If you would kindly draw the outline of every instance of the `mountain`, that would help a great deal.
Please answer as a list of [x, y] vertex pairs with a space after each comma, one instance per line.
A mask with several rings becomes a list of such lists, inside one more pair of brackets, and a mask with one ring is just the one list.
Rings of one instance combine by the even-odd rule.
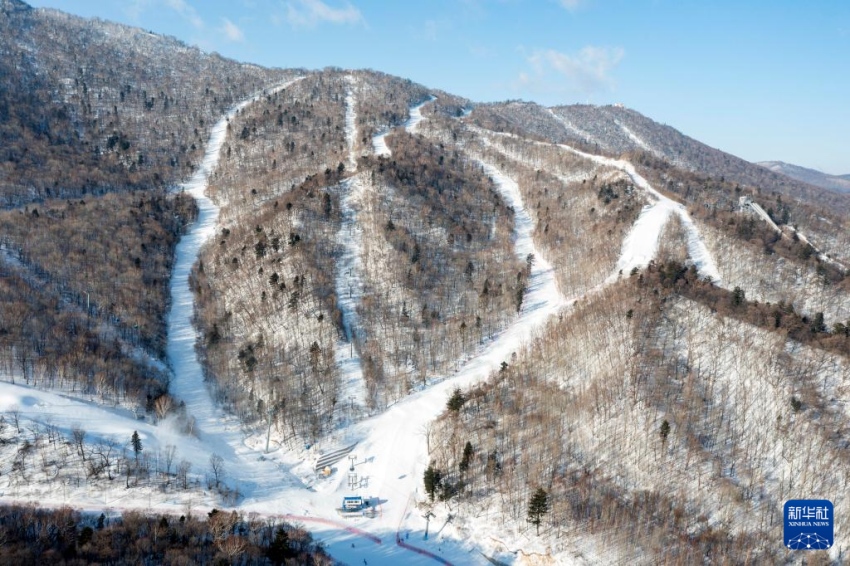
[[575, 105], [546, 108], [527, 102], [510, 102], [478, 106], [476, 109], [489, 126], [504, 131], [521, 131], [528, 135], [536, 135], [559, 142], [578, 144], [589, 151], [600, 152], [613, 156], [629, 153], [638, 158], [638, 153], [673, 165], [678, 168], [713, 178], [722, 178], [740, 185], [758, 187], [763, 191], [819, 202], [827, 206], [838, 207], [843, 211], [848, 211], [847, 199], [824, 193], [802, 179], [790, 179], [774, 171], [766, 172], [762, 167], [708, 146], [683, 134], [672, 127], [658, 123], [633, 110], [617, 105], [599, 106]]
[[0, 181], [4, 189], [0, 205], [9, 207], [46, 198], [99, 194], [110, 191], [169, 186], [186, 176], [197, 163], [210, 124], [232, 104], [270, 83], [292, 74], [277, 70], [268, 70], [206, 54], [173, 39], [109, 22], [87, 20], [52, 10], [30, 8], [18, 0], [7, 0], [0, 9], [0, 73], [4, 78], [0, 90]]
[[[518, 563], [520, 554], [540, 563], [791, 563], [796, 557], [780, 543], [783, 502], [793, 498], [830, 497], [839, 518], [849, 513], [846, 393], [850, 368], [850, 199], [720, 152], [628, 108], [580, 105], [546, 108], [526, 101], [480, 104], [375, 70], [266, 69], [227, 60], [141, 30], [2, 0], [0, 18], [0, 195], [0, 485], [10, 500], [120, 511], [135, 525], [141, 508], [163, 513], [157, 527], [139, 526], [139, 547], [150, 563], [168, 561], [158, 542], [194, 527], [197, 512], [208, 514], [212, 542], [223, 561], [245, 548], [281, 546], [279, 557], [311, 545], [296, 529], [276, 529], [278, 519], [316, 529], [329, 555], [347, 563]], [[66, 527], [84, 553], [93, 534], [69, 516]], [[841, 560], [836, 549], [812, 553], [821, 562]]]
[[813, 169], [798, 166], [778, 161], [758, 162], [757, 164], [770, 170], [803, 182], [830, 190], [845, 193], [850, 192], [850, 175], [843, 175], [837, 176], [829, 175]]

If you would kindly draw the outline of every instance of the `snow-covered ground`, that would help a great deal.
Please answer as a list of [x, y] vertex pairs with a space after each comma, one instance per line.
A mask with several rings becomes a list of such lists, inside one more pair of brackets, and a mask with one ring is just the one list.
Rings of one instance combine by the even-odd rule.
[[[454, 374], [433, 379], [430, 385], [401, 400], [386, 411], [337, 432], [314, 447], [300, 451], [286, 451], [276, 446], [265, 455], [265, 434], [246, 435], [235, 418], [225, 416], [207, 389], [194, 348], [198, 336], [192, 325], [193, 297], [187, 277], [202, 245], [217, 231], [218, 208], [203, 194], [226, 136], [228, 120], [257, 97], [239, 104], [214, 126], [201, 168], [184, 187], [198, 200], [200, 215], [195, 225], [179, 242], [172, 286], [172, 307], [168, 323], [168, 358], [174, 373], [170, 391], [186, 403], [187, 413], [195, 418], [195, 436], [183, 435], [168, 420], [156, 425], [138, 421], [132, 414], [12, 384], [0, 385], [0, 410], [18, 406], [24, 418], [42, 421], [49, 419], [66, 430], [81, 421], [93, 437], [113, 436], [124, 441], [137, 429], [147, 450], [159, 450], [171, 444], [202, 473], [213, 453], [223, 457], [227, 482], [242, 492], [241, 510], [283, 517], [300, 522], [322, 539], [332, 556], [351, 565], [366, 560], [371, 564], [488, 564], [492, 546], [485, 540], [471, 540], [442, 514], [431, 521], [430, 539], [425, 539], [426, 520], [417, 505], [422, 474], [428, 462], [428, 426], [444, 409], [452, 390], [482, 382], [505, 361], [551, 317], [569, 303], [559, 292], [551, 266], [535, 248], [532, 238], [534, 223], [524, 205], [517, 184], [491, 164], [481, 163], [515, 213], [515, 252], [521, 260], [534, 253], [528, 292], [517, 321], [489, 342]], [[643, 265], [648, 262], [666, 218], [675, 213], [689, 220], [684, 208], [655, 192], [629, 163], [581, 153], [588, 158], [625, 171], [636, 184], [653, 195], [657, 202], [645, 210], [626, 242], [618, 266]], [[174, 511], [186, 502], [176, 502], [166, 495], [150, 493], [146, 502], [118, 481], [113, 489], [95, 493], [75, 492], [72, 497], [55, 493], [38, 497], [45, 504], [62, 504], [66, 500], [83, 507], [153, 508]], [[355, 236], [358, 178], [346, 180], [343, 210], [344, 263], [349, 260], [352, 275], [356, 273], [360, 247]], [[349, 488], [343, 462], [328, 479], [316, 474], [313, 465], [322, 452], [355, 444], [357, 488]], [[378, 512], [374, 518], [340, 518], [335, 510], [344, 495], [357, 493], [375, 501]], [[700, 240], [693, 225], [692, 256], [703, 274], [712, 275], [713, 264], [707, 254], [699, 255]], [[500, 532], [497, 518], [476, 519], [475, 532]], [[349, 325], [356, 320], [357, 299], [352, 286], [349, 306], [342, 306]], [[353, 94], [347, 98], [346, 124], [355, 123]], [[421, 113], [415, 107], [405, 127], [414, 130], [421, 120]], [[196, 506], [200, 509], [216, 502], [209, 494]], [[386, 143], [382, 133], [373, 140], [374, 149]], [[340, 270], [337, 286], [346, 284], [344, 269]], [[522, 541], [506, 541], [510, 548], [522, 547]], [[514, 559], [508, 554], [497, 559], [507, 561]], [[356, 139], [355, 133], [347, 131], [347, 138]], [[20, 493], [6, 497], [20, 499]]]
[[430, 102], [436, 100], [435, 96], [431, 95], [428, 99], [419, 104], [412, 107], [409, 112], [409, 117], [403, 126], [408, 133], [415, 133], [418, 129], [419, 124], [423, 121], [422, 111], [421, 113], [423, 107]]
[[587, 143], [592, 143], [602, 147], [607, 147], [606, 144], [602, 143], [588, 132], [576, 126], [571, 122], [562, 116], [556, 113], [552, 109], [548, 109], [549, 114], [557, 121], [560, 123], [569, 131], [583, 139]]
[[[353, 346], [356, 330], [361, 327], [357, 310], [361, 303], [363, 294], [362, 263], [363, 248], [362, 241], [362, 228], [358, 220], [358, 212], [361, 202], [365, 181], [358, 176], [353, 176], [343, 181], [340, 186], [341, 227], [337, 235], [337, 244], [342, 251], [342, 255], [335, 264], [335, 290], [339, 308], [341, 312], [343, 329], [345, 334], [344, 339], [338, 340], [334, 352], [342, 383], [340, 398], [357, 404], [361, 407], [366, 407], [366, 389], [359, 352]], [[353, 91], [349, 90], [346, 97], [345, 133], [349, 149], [349, 163], [353, 171], [356, 167], [355, 142], [357, 134], [356, 123], [356, 103]]]
[[690, 259], [696, 267], [700, 276], [711, 279], [716, 284], [721, 284], [721, 277], [714, 261], [704, 243], [698, 229], [683, 205], [673, 201], [653, 188], [646, 179], [639, 174], [631, 163], [621, 160], [587, 153], [565, 145], [560, 145], [563, 149], [592, 160], [598, 163], [616, 168], [627, 174], [635, 185], [646, 192], [656, 202], [643, 210], [637, 222], [624, 242], [623, 252], [617, 266], [625, 273], [635, 267], [645, 267], [655, 255], [664, 225], [671, 214], [677, 214], [687, 235], [687, 245]]
[[391, 151], [388, 146], [386, 142], [386, 137], [389, 133], [389, 129], [380, 133], [373, 138], [373, 151], [376, 156], [381, 157], [391, 157]]
[[[431, 95], [429, 99], [421, 103], [410, 108], [408, 120], [403, 125], [406, 131], [412, 133], [416, 131], [420, 123], [423, 119], [421, 112], [423, 106], [436, 99]], [[374, 136], [372, 141], [373, 151], [377, 157], [390, 157], [392, 153], [386, 142], [386, 137], [392, 130], [387, 129]]]
[[[213, 126], [202, 163], [190, 180], [181, 187], [196, 199], [199, 211], [198, 218], [187, 234], [181, 238], [176, 248], [176, 260], [170, 284], [171, 308], [168, 317], [168, 339], [166, 353], [174, 375], [169, 387], [171, 394], [186, 403], [187, 413], [198, 422], [197, 434], [221, 432], [219, 417], [221, 413], [204, 382], [204, 376], [195, 352], [197, 333], [192, 323], [194, 312], [194, 296], [189, 284], [189, 275], [202, 247], [216, 232], [219, 208], [205, 195], [209, 177], [218, 164], [221, 148], [226, 138], [229, 121], [242, 110], [266, 94], [264, 91], [236, 105]], [[299, 79], [294, 79], [268, 91], [273, 93], [284, 89]]]
[[357, 131], [356, 124], [357, 117], [356, 108], [356, 103], [354, 93], [354, 89], [356, 85], [356, 80], [352, 75], [347, 75], [345, 79], [348, 86], [346, 94], [345, 103], [346, 112], [345, 117], [345, 136], [349, 153], [347, 167], [348, 171], [355, 171], [357, 167], [356, 152], [356, 135]]
[[781, 234], [782, 231], [779, 227], [773, 220], [770, 216], [758, 203], [751, 201], [747, 203], [750, 208], [763, 220], [773, 229]]
[[[678, 216], [686, 233], [689, 256], [697, 268], [701, 277], [709, 278], [718, 285], [722, 284], [720, 273], [696, 225], [683, 205], [673, 201], [653, 188], [646, 179], [637, 172], [632, 164], [626, 161], [584, 152], [567, 145], [557, 144], [558, 148], [589, 160], [600, 165], [610, 167], [625, 173], [638, 188], [642, 190], [652, 202], [644, 208], [624, 240], [616, 268], [608, 278], [607, 283], [614, 281], [621, 274], [627, 274], [634, 268], [644, 268], [657, 256], [660, 240], [668, 220], [673, 213]], [[490, 142], [485, 136], [520, 139], [515, 134], [496, 132], [473, 126], [466, 127], [482, 136], [485, 145], [492, 147], [505, 154], [510, 154]], [[549, 143], [531, 141], [532, 143], [552, 147]], [[536, 162], [529, 164], [538, 169], [543, 164]], [[562, 176], [563, 180], [568, 183], [571, 179]], [[509, 156], [513, 158], [519, 158], [514, 155]], [[553, 113], [556, 118], [561, 118]]]

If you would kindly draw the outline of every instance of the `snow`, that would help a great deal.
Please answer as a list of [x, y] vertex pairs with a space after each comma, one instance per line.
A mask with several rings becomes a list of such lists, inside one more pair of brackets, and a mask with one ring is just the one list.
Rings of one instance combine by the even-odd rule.
[[419, 125], [423, 119], [421, 111], [424, 106], [430, 102], [436, 100], [435, 96], [431, 95], [428, 99], [419, 104], [412, 107], [409, 112], [409, 117], [403, 126], [408, 133], [415, 133], [418, 129]]
[[345, 104], [346, 111], [345, 118], [345, 136], [349, 153], [347, 167], [349, 171], [355, 171], [357, 167], [356, 155], [355, 151], [356, 145], [356, 136], [357, 132], [356, 125], [357, 115], [353, 89], [356, 84], [356, 79], [348, 74], [345, 78], [348, 85], [346, 93]]
[[589, 133], [573, 124], [564, 117], [556, 113], [551, 109], [547, 109], [550, 114], [569, 131], [576, 135], [586, 143], [593, 143], [601, 147], [606, 147], [606, 144], [602, 143]]
[[385, 130], [373, 137], [373, 151], [377, 157], [391, 157], [391, 151], [386, 143], [386, 137], [390, 130]]
[[750, 201], [746, 204], [763, 220], [773, 229], [777, 232], [781, 233], [782, 231], [778, 226], [767, 213], [759, 204], [755, 202]]
[[[367, 560], [369, 564], [489, 564], [486, 554], [510, 561], [498, 548], [527, 546], [528, 540], [514, 539], [498, 544], [483, 537], [470, 540], [468, 532], [455, 526], [438, 506], [429, 539], [424, 539], [426, 521], [417, 505], [422, 474], [428, 463], [428, 431], [430, 423], [441, 414], [452, 391], [482, 382], [537, 332], [548, 319], [576, 299], [565, 300], [558, 288], [552, 267], [535, 247], [532, 237], [534, 224], [515, 181], [487, 162], [480, 162], [515, 215], [515, 254], [524, 261], [530, 253], [535, 255], [523, 308], [515, 322], [487, 343], [454, 374], [432, 379], [430, 385], [399, 401], [384, 412], [340, 430], [308, 450], [284, 450], [277, 446], [264, 455], [265, 434], [245, 435], [237, 418], [225, 416], [208, 392], [194, 348], [198, 336], [192, 325], [193, 299], [188, 277], [200, 250], [217, 229], [218, 208], [203, 194], [226, 136], [228, 121], [260, 95], [237, 105], [214, 126], [201, 167], [183, 188], [197, 199], [200, 211], [198, 220], [178, 244], [174, 274], [171, 284], [172, 304], [168, 319], [168, 359], [174, 374], [170, 390], [196, 419], [195, 436], [183, 435], [170, 420], [156, 425], [139, 421], [126, 410], [104, 408], [91, 403], [8, 383], [0, 384], [0, 409], [18, 406], [25, 418], [44, 422], [48, 419], [66, 430], [80, 422], [93, 437], [112, 436], [125, 441], [137, 429], [147, 450], [161, 449], [168, 444], [178, 446], [180, 457], [192, 461], [194, 473], [205, 469], [211, 453], [224, 458], [227, 482], [244, 494], [239, 509], [301, 522], [321, 540], [335, 559], [352, 564]], [[644, 211], [624, 244], [618, 266], [645, 265], [657, 248], [658, 235], [670, 214], [678, 214], [689, 232], [689, 249], [702, 274], [720, 280], [709, 257], [684, 207], [657, 193], [628, 163], [568, 149], [593, 160], [622, 170], [657, 201]], [[351, 284], [351, 296], [339, 292], [347, 336], [357, 324], [357, 307], [362, 290], [357, 276], [362, 248], [357, 221], [358, 199], [364, 189], [363, 180], [353, 176], [342, 184], [343, 227], [339, 235], [343, 250], [336, 282], [337, 290]], [[73, 493], [72, 500], [77, 507], [115, 505], [124, 508], [152, 508], [174, 511], [182, 504], [166, 494], [149, 494], [147, 503], [133, 491], [127, 494], [120, 481], [111, 491]], [[349, 489], [346, 473], [338, 470], [328, 478], [316, 476], [313, 463], [324, 452], [353, 444], [360, 487]], [[378, 516], [342, 519], [335, 511], [343, 496], [354, 493], [377, 500]], [[353, 153], [356, 123], [354, 94], [346, 95], [346, 138]], [[470, 519], [474, 532], [493, 533], [502, 531], [498, 517]], [[353, 389], [358, 383], [359, 360], [350, 359], [341, 371]], [[415, 132], [422, 119], [420, 105], [412, 110], [404, 128]], [[373, 138], [373, 148], [390, 154], [383, 133]], [[57, 492], [40, 499], [45, 504], [64, 504]], [[215, 505], [215, 498], [207, 494], [199, 507]]]
[[[194, 296], [189, 284], [189, 276], [202, 245], [210, 239], [216, 231], [219, 209], [205, 194], [209, 177], [216, 168], [220, 155], [220, 151], [227, 135], [229, 121], [242, 110], [266, 94], [259, 93], [235, 106], [213, 126], [202, 163], [190, 180], [180, 187], [195, 198], [199, 209], [198, 218], [187, 234], [181, 238], [176, 248], [176, 260], [170, 284], [171, 300], [171, 309], [168, 316], [168, 340], [166, 352], [174, 377], [170, 384], [170, 393], [186, 404], [187, 413], [203, 424], [196, 433], [203, 434], [204, 430], [222, 432], [216, 425], [220, 412], [204, 382], [203, 372], [195, 352], [195, 345], [198, 337], [192, 322], [194, 311]], [[295, 79], [271, 89], [271, 93], [284, 89], [299, 79]]]
[[[106, 339], [114, 340], [118, 342], [123, 353], [130, 356], [137, 362], [157, 371], [168, 373], [169, 370], [166, 365], [156, 354], [141, 346], [128, 343], [123, 337], [124, 332], [109, 321], [99, 317], [96, 321], [98, 332]], [[6, 244], [0, 244], [0, 263], [4, 263], [16, 271], [18, 275], [34, 288], [40, 288], [50, 283], [19, 259], [17, 253]], [[86, 312], [69, 298], [63, 296], [59, 302], [60, 308], [80, 312]], [[86, 311], [90, 311], [87, 306]]]
[[[792, 226], [787, 227], [794, 232], [803, 244], [810, 246], [815, 252], [820, 260], [824, 262], [829, 263], [843, 271], [847, 271], [846, 266], [822, 252], [813, 244], [800, 232]], [[745, 203], [763, 220], [773, 229], [781, 235], [785, 235], [781, 228], [775, 223], [767, 212], [756, 202], [749, 200]]]
[[[335, 265], [335, 290], [343, 324], [344, 339], [338, 340], [335, 349], [335, 359], [342, 379], [340, 399], [350, 400], [362, 407], [366, 407], [366, 386], [362, 371], [361, 360], [357, 351], [353, 346], [356, 330], [361, 327], [357, 310], [363, 297], [362, 228], [358, 220], [358, 209], [360, 205], [364, 188], [363, 181], [358, 175], [344, 180], [340, 185], [341, 226], [336, 239], [342, 253]], [[349, 143], [349, 162], [353, 171], [356, 167], [354, 141], [357, 137], [355, 99], [350, 89], [346, 97], [345, 135]]]
[[635, 267], [641, 268], [646, 267], [657, 251], [659, 238], [665, 225], [671, 214], [677, 214], [687, 235], [687, 245], [690, 258], [696, 267], [700, 276], [704, 278], [709, 278], [716, 284], [720, 285], [721, 279], [718, 269], [702, 238], [696, 225], [688, 213], [684, 205], [673, 201], [653, 188], [646, 179], [639, 174], [631, 163], [623, 160], [587, 153], [565, 145], [558, 145], [563, 149], [594, 161], [600, 164], [616, 168], [627, 174], [635, 185], [646, 192], [656, 202], [643, 210], [638, 220], [624, 241], [623, 248], [617, 267], [625, 272]]
[[[423, 119], [421, 112], [422, 107], [437, 98], [431, 95], [429, 99], [421, 103], [410, 108], [408, 120], [404, 123], [404, 127], [407, 132], [412, 133], [416, 132], [420, 123]], [[381, 157], [390, 157], [392, 153], [386, 142], [386, 136], [392, 131], [388, 129], [380, 132], [373, 137], [373, 150], [376, 156]]]

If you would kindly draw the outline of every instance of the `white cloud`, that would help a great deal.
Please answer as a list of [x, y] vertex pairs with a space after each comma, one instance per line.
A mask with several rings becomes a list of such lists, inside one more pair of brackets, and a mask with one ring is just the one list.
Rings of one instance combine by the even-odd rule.
[[204, 24], [203, 20], [193, 6], [185, 0], [130, 0], [125, 8], [128, 14], [135, 19], [138, 19], [142, 12], [158, 6], [164, 6], [174, 11], [193, 26], [198, 29], [204, 28]]
[[554, 73], [568, 80], [569, 89], [587, 94], [613, 88], [614, 82], [612, 72], [622, 59], [625, 53], [622, 48], [615, 48], [587, 46], [574, 54], [567, 54], [551, 49], [533, 51], [527, 58], [534, 72], [533, 77], [527, 73], [521, 73], [519, 79], [520, 85], [527, 85], [537, 81], [543, 81], [550, 75]]
[[312, 28], [321, 23], [344, 24], [354, 25], [364, 23], [363, 15], [356, 7], [346, 0], [341, 7], [332, 7], [321, 0], [293, 0], [285, 2], [286, 12], [285, 19], [294, 27]]
[[227, 39], [232, 42], [240, 42], [244, 41], [244, 35], [241, 29], [235, 24], [227, 18], [222, 18], [223, 25], [221, 29]]
[[566, 9], [570, 11], [574, 11], [582, 4], [584, 0], [558, 0], [559, 4]]

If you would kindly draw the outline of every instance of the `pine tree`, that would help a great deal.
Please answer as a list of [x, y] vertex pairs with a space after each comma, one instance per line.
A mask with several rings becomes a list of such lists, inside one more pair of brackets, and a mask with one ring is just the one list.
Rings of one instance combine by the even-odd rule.
[[141, 440], [137, 431], [134, 432], [131, 438], [131, 444], [135, 455], [136, 463], [138, 463], [138, 458], [140, 453], [143, 449]]
[[289, 537], [286, 531], [282, 528], [278, 527], [273, 541], [270, 545], [267, 551], [267, 556], [272, 563], [273, 564], [282, 564], [289, 558], [291, 558], [295, 555], [290, 547]]
[[667, 439], [670, 432], [670, 426], [669, 422], [665, 419], [662, 423], [659, 432], [662, 442], [665, 443]]
[[448, 409], [454, 412], [458, 412], [463, 406], [466, 400], [460, 388], [456, 388], [454, 391], [447, 404]]
[[435, 496], [442, 480], [442, 473], [431, 463], [426, 470], [424, 474], [424, 482], [425, 490], [431, 501], [434, 501]]
[[549, 512], [548, 493], [540, 486], [533, 495], [529, 503], [528, 512], [528, 521], [536, 526], [537, 534], [539, 537], [539, 527], [542, 521], [542, 516]]
[[461, 462], [459, 464], [459, 469], [461, 473], [465, 473], [469, 468], [472, 456], [473, 456], [473, 447], [471, 442], [467, 441], [466, 445], [465, 445]]

